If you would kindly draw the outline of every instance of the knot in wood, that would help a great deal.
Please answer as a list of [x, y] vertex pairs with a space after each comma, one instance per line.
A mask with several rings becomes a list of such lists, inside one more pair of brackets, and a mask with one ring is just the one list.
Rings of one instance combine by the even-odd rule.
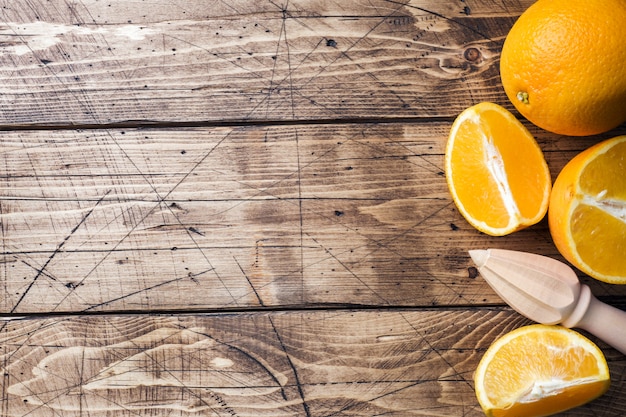
[[481, 53], [478, 49], [474, 47], [469, 47], [471, 48], [466, 49], [464, 53], [464, 56], [466, 60], [473, 63], [478, 62], [481, 58]]

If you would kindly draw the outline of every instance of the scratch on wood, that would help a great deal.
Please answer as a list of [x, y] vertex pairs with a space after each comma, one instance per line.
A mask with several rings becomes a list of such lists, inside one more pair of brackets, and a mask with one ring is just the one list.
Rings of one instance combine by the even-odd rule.
[[[197, 277], [212, 271], [212, 269], [207, 269], [196, 274], [190, 273], [183, 277], [178, 277], [168, 280], [159, 283], [152, 286], [142, 288], [136, 291], [128, 293], [123, 295], [91, 306], [81, 311], [86, 312], [100, 307], [114, 303], [144, 292], [148, 292], [152, 290], [175, 282], [180, 281], [186, 278], [190, 278], [194, 281]], [[74, 288], [82, 284], [74, 284]]]
[[362, 285], [368, 290], [376, 297], [382, 301], [384, 305], [390, 305], [391, 303], [380, 294], [367, 284], [367, 282], [365, 281], [354, 272], [353, 269], [348, 266], [343, 262], [334, 254], [327, 248], [322, 245], [314, 236], [307, 234], [307, 236], [323, 249], [328, 255], [340, 265], [352, 276]]
[[306, 400], [302, 384], [299, 378], [298, 372], [296, 367], [293, 362], [290, 355], [287, 351], [286, 347], [277, 329], [271, 316], [269, 316], [268, 319], [279, 344], [288, 362], [294, 376], [294, 380], [301, 400], [304, 412], [306, 417], [311, 417], [309, 406]]
[[258, 357], [252, 353], [245, 350], [233, 344], [233, 341], [228, 342], [220, 340], [203, 331], [200, 334], [215, 341], [217, 343], [222, 344], [240, 353], [257, 365], [261, 367], [278, 387], [280, 387], [281, 395], [282, 399], [286, 401], [288, 398], [284, 388], [288, 381], [287, 377], [273, 369], [266, 360], [261, 357]]
[[484, 38], [484, 39], [492, 41], [491, 37], [490, 37], [482, 32], [477, 30], [477, 29], [464, 23], [436, 12], [417, 6], [410, 4], [405, 4], [400, 2], [396, 0], [384, 0], [393, 4], [399, 4], [403, 6], [415, 9], [441, 18], [468, 29]]
[[[130, 156], [112, 134], [108, 135], [111, 140], [119, 149], [151, 188], [158, 198], [158, 200], [155, 205], [138, 219], [134, 221], [129, 230], [107, 252], [82, 278], [76, 285], [79, 286], [91, 276], [120, 245], [130, 237], [139, 226], [145, 222], [148, 218], [156, 209], [164, 204], [169, 196], [195, 172], [210, 156], [220, 145], [230, 137], [233, 131], [229, 131], [212, 146], [180, 179], [165, 194], [161, 194], [138, 167]], [[225, 290], [230, 296], [233, 302], [237, 302], [235, 298], [221, 276], [213, 266], [211, 262], [194, 237], [193, 232], [188, 229], [176, 214], [180, 208], [175, 202], [170, 204], [166, 205], [166, 209], [173, 215], [179, 226], [185, 227], [187, 234], [194, 245], [201, 253], [209, 267], [205, 272], [212, 271]], [[97, 304], [87, 309], [87, 310], [117, 301], [140, 292], [144, 291], [164, 285], [183, 278], [175, 278], [172, 280], [147, 288]], [[58, 301], [57, 306], [61, 305], [67, 297], [67, 296]]]
[[81, 219], [78, 223], [62, 241], [58, 245], [52, 254], [48, 258], [42, 267], [38, 269], [36, 274], [30, 282], [25, 290], [11, 309], [10, 312], [14, 313], [18, 307], [23, 301], [36, 282], [44, 273], [44, 272], [52, 260], [61, 252], [63, 247], [71, 237], [86, 221], [94, 211], [111, 191], [112, 190], [108, 190], [96, 203]]
[[[204, 330], [195, 328], [178, 330], [174, 328], [161, 328], [119, 343], [103, 346], [68, 346], [42, 357], [30, 378], [20, 379], [7, 387], [7, 392], [20, 398], [31, 406], [40, 406], [53, 411], [81, 411], [84, 404], [110, 411], [163, 409], [176, 410], [193, 413], [219, 410], [233, 417], [237, 416], [235, 409], [229, 405], [229, 398], [243, 389], [249, 390], [245, 398], [256, 396], [264, 399], [269, 395], [280, 390], [281, 386], [268, 369], [258, 362], [250, 362], [250, 357], [240, 350], [206, 335]], [[159, 389], [163, 396], [159, 398], [144, 398], [145, 390]], [[264, 383], [266, 372], [275, 383]], [[179, 395], [167, 395], [173, 389], [177, 391]], [[111, 401], [112, 392], [118, 394], [115, 401]], [[241, 385], [250, 380], [250, 386]]]
[[243, 268], [240, 263], [234, 255], [233, 258], [236, 264], [244, 276], [256, 297], [258, 302], [261, 307], [265, 307], [265, 305], [260, 295], [251, 281], [248, 275]]

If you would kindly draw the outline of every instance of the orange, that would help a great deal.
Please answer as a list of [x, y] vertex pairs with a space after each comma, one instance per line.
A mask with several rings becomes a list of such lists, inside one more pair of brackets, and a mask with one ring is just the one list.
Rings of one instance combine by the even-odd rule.
[[582, 405], [602, 395], [610, 386], [610, 374], [604, 355], [594, 343], [576, 331], [557, 325], [534, 324], [516, 329], [495, 341], [487, 350], [481, 360], [474, 375], [475, 389], [478, 400], [486, 415], [497, 417], [511, 416], [516, 417], [530, 417], [547, 416]]
[[548, 217], [550, 231], [557, 249], [571, 263], [585, 273], [597, 279], [611, 283], [626, 284], [626, 195], [626, 136], [619, 136], [599, 143], [582, 152], [567, 163], [557, 177], [552, 192]]
[[626, 0], [539, 0], [528, 8], [513, 25], [505, 40], [501, 55], [500, 69], [502, 83], [507, 96], [522, 115], [541, 128], [559, 134], [578, 136], [596, 134], [610, 130], [626, 121], [626, 64]]
[[463, 111], [453, 123], [445, 152], [445, 170], [448, 186], [453, 199], [459, 211], [470, 224], [482, 232], [496, 236], [505, 235], [539, 222], [544, 216], [547, 210], [551, 185], [550, 173], [542, 152], [532, 135], [509, 111], [493, 103], [485, 102], [473, 106]]

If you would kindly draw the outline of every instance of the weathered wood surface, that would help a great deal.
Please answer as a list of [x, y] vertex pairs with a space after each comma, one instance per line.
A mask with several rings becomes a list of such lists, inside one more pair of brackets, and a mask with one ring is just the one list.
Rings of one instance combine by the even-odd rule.
[[[2, 370], [0, 416], [376, 416], [480, 416], [470, 377], [484, 350], [499, 336], [528, 322], [506, 307], [473, 269], [466, 250], [491, 246], [523, 250], [559, 257], [544, 222], [504, 238], [491, 238], [472, 229], [458, 214], [448, 194], [442, 168], [444, 146], [453, 117], [468, 106], [487, 99], [509, 107], [498, 80], [499, 49], [511, 24], [533, 1], [317, 1], [261, 2], [243, 1], [8, 0], [0, 3], [0, 226], [2, 237], [0, 264], [0, 366]], [[624, 357], [598, 340], [609, 361], [614, 384], [608, 394], [592, 404], [562, 416], [624, 416]], [[593, 138], [562, 138], [526, 124], [544, 149], [553, 177], [573, 155], [604, 137], [626, 133], [626, 127]], [[580, 275], [601, 299], [626, 309], [626, 287], [605, 285]]]
[[[290, 416], [483, 416], [475, 399], [472, 374], [486, 346], [502, 334], [528, 322], [507, 311], [465, 309], [461, 311], [441, 310], [405, 311], [328, 311], [218, 315], [64, 317], [9, 322], [0, 327], [1, 358], [3, 365], [2, 416], [45, 415], [82, 416]], [[624, 390], [623, 381], [617, 381], [606, 396], [562, 416], [623, 415], [626, 411], [625, 402], [614, 399]], [[612, 374], [623, 375], [626, 364], [623, 356], [605, 347]]]
[[532, 1], [507, 2], [421, 1], [316, 1], [302, 0], [283, 2], [237, 0], [231, 1], [125, 1], [5, 0], [0, 11], [0, 124], [87, 125], [133, 121], [174, 122], [345, 119], [452, 116], [477, 100], [505, 101], [503, 91], [491, 87], [498, 83], [498, 51], [511, 23]]
[[[5, 279], [1, 310], [13, 313], [201, 309], [328, 305], [424, 306], [441, 305], [471, 305], [501, 302], [482, 279], [474, 279], [467, 249], [505, 247], [557, 256], [545, 222], [505, 238], [486, 237], [469, 226], [459, 215], [449, 197], [441, 167], [448, 123], [390, 124], [309, 125], [212, 128], [2, 132], [0, 138], [5, 174], [0, 186], [2, 196], [3, 253], [0, 273]], [[579, 149], [597, 139], [574, 140], [570, 146], [541, 137], [536, 128], [552, 171], [557, 172]], [[626, 295], [626, 288], [592, 283], [596, 295]]]

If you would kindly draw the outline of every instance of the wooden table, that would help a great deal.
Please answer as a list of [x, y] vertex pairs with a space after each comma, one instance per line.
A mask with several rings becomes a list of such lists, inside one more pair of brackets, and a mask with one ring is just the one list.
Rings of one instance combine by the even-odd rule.
[[[500, 49], [510, 26], [533, 1], [349, 0], [345, 1], [57, 0], [4, 0], [0, 8], [0, 130], [1, 312], [2, 416], [483, 416], [474, 395], [472, 374], [485, 349], [500, 335], [530, 322], [506, 307], [473, 268], [467, 250], [493, 247], [532, 251], [561, 259], [552, 242], [545, 222], [507, 237], [495, 238], [477, 232], [459, 215], [449, 196], [443, 172], [443, 152], [452, 119], [465, 107], [489, 100], [512, 109], [501, 88], [498, 67]], [[626, 360], [616, 350], [593, 338], [605, 352], [614, 382], [605, 397], [562, 416], [622, 416], [626, 414]], [[626, 133], [626, 126], [598, 137], [569, 138], [547, 133], [524, 121], [542, 146], [554, 177], [572, 156], [601, 139]], [[626, 287], [600, 283], [581, 275], [601, 300], [625, 309]]]

